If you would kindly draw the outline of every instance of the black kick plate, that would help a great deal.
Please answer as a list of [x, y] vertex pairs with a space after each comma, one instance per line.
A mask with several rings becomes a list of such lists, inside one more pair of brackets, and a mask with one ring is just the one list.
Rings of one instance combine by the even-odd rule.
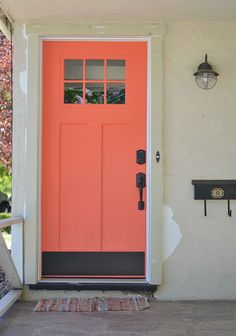
[[96, 276], [145, 276], [145, 256], [144, 252], [42, 252], [42, 275], [45, 276]]

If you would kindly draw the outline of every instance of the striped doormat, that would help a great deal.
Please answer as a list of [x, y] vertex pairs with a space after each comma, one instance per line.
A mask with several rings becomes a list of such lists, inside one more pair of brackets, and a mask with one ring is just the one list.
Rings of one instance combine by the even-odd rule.
[[104, 297], [76, 298], [62, 299], [64, 298], [52, 299], [43, 299], [39, 300], [39, 301], [33, 311], [40, 312], [47, 312], [51, 311], [56, 312], [84, 312], [107, 311], [141, 311], [149, 308], [149, 304], [147, 298], [140, 295], [124, 297], [122, 298]]

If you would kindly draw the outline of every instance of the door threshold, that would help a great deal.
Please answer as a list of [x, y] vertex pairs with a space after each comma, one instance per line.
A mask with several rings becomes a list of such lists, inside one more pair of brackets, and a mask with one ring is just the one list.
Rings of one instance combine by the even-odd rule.
[[29, 284], [29, 289], [34, 290], [74, 290], [78, 291], [85, 290], [108, 290], [126, 291], [145, 292], [154, 293], [157, 289], [157, 285], [148, 283], [144, 280], [136, 279], [79, 279], [57, 279], [41, 279], [38, 283], [34, 284]]
[[40, 280], [39, 279], [39, 283], [49, 283], [47, 282], [54, 283], [145, 283], [143, 284], [148, 283], [146, 280], [147, 279], [139, 278], [78, 278], [80, 277], [74, 278], [69, 277], [57, 278], [49, 278], [45, 277]]

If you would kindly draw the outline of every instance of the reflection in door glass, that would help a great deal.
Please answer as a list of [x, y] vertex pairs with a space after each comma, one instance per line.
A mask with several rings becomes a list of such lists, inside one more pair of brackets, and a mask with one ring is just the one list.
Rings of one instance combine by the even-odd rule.
[[83, 84], [81, 83], [65, 83], [64, 86], [64, 103], [69, 104], [83, 104], [85, 103], [83, 97]]
[[89, 80], [103, 80], [104, 78], [104, 60], [87, 60], [86, 63], [86, 79]]
[[107, 104], [125, 104], [125, 84], [123, 83], [107, 83]]
[[65, 60], [64, 63], [64, 79], [67, 80], [82, 80], [83, 78], [83, 61], [81, 60]]
[[103, 104], [104, 102], [104, 84], [102, 83], [87, 83], [86, 86], [86, 103], [91, 104]]
[[125, 61], [123, 60], [108, 60], [107, 63], [107, 80], [125, 80]]

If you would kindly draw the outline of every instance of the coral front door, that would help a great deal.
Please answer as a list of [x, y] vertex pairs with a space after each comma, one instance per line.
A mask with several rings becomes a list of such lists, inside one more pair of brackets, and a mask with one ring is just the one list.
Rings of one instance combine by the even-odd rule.
[[115, 42], [43, 41], [43, 110], [42, 177], [42, 276], [109, 277], [145, 277], [146, 213], [145, 158], [146, 142], [147, 46], [145, 42]]

